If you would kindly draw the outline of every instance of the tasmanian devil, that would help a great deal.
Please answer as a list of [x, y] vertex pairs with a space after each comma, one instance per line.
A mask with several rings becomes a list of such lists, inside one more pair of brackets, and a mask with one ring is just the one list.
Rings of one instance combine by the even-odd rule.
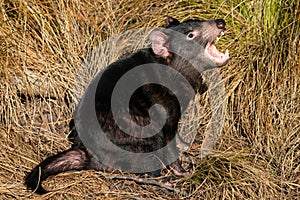
[[[179, 120], [193, 96], [203, 85], [201, 75], [204, 70], [224, 66], [229, 60], [228, 50], [225, 54], [215, 48], [214, 42], [225, 28], [225, 21], [221, 19], [204, 21], [196, 20], [188, 20], [180, 23], [177, 19], [167, 17], [167, 28], [153, 30], [149, 36], [151, 44], [148, 48], [141, 49], [134, 53], [111, 64], [98, 74], [96, 78], [92, 81], [78, 107], [70, 124], [71, 131], [69, 138], [73, 143], [71, 148], [46, 159], [34, 168], [25, 178], [27, 188], [33, 190], [37, 193], [42, 194], [47, 192], [41, 185], [43, 180], [52, 175], [71, 170], [84, 170], [91, 169], [112, 172], [116, 170], [121, 170], [135, 173], [147, 173], [153, 176], [160, 176], [160, 169], [166, 166], [173, 171], [175, 175], [182, 176], [187, 173], [181, 166], [178, 156], [179, 152], [176, 147], [176, 136]], [[93, 124], [88, 123], [93, 114], [86, 110], [89, 106], [94, 110], [99, 129]], [[133, 88], [127, 103], [126, 98], [130, 87]], [[107, 141], [98, 138], [98, 133], [104, 135]], [[148, 134], [149, 130], [154, 130], [154, 134]], [[111, 146], [116, 146], [118, 150], [112, 150]], [[96, 85], [94, 93], [92, 85]], [[117, 93], [115, 88], [121, 88]], [[135, 86], [136, 82], [141, 85]], [[134, 133], [129, 133], [132, 129]]]

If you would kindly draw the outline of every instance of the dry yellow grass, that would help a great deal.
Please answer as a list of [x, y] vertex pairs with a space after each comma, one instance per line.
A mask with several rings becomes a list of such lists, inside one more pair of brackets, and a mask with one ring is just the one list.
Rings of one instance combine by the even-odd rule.
[[[131, 0], [111, 1], [26, 1], [0, 1], [0, 83], [0, 140], [0, 199], [137, 199], [141, 198], [160, 199], [176, 198], [197, 199], [298, 199], [300, 190], [300, 133], [300, 63], [299, 48], [300, 44], [299, 1], [285, 2], [270, 0], [264, 2], [206, 1], [200, 3], [184, 0], [176, 3], [160, 0], [135, 1]], [[48, 156], [65, 149], [70, 145], [65, 138], [68, 133], [68, 122], [72, 116], [73, 109], [72, 101], [76, 76], [80, 69], [84, 58], [98, 45], [110, 36], [132, 29], [163, 26], [166, 15], [173, 16], [181, 20], [193, 18], [207, 19], [214, 18], [225, 18], [227, 25], [226, 35], [220, 40], [220, 49], [228, 48], [231, 53], [231, 62], [220, 71], [226, 87], [227, 107], [223, 132], [217, 144], [215, 153], [210, 158], [201, 160], [193, 155], [188, 156], [197, 164], [197, 171], [190, 177], [180, 180], [175, 186], [181, 193], [174, 193], [152, 186], [142, 186], [130, 181], [107, 180], [95, 172], [91, 171], [66, 173], [48, 179], [44, 185], [52, 191], [42, 197], [28, 192], [23, 184], [23, 177], [35, 165]], [[200, 102], [199, 112], [195, 118], [204, 125], [199, 128], [194, 144], [200, 144], [210, 115], [209, 94], [205, 93], [196, 100]], [[107, 50], [112, 60], [122, 53], [111, 48]], [[109, 59], [102, 57], [103, 63], [114, 61]], [[197, 145], [194, 145], [190, 152], [197, 150]]]

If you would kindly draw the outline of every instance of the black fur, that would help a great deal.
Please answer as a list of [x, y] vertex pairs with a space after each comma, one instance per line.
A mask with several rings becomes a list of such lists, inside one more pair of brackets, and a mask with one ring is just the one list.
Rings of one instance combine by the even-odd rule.
[[[201, 72], [206, 69], [223, 66], [226, 62], [222, 64], [215, 63], [204, 56], [204, 50], [207, 44], [212, 42], [221, 31], [218, 27], [215, 20], [207, 21], [193, 21], [191, 20], [181, 23], [177, 20], [169, 17], [167, 21], [168, 28], [164, 31], [158, 31], [151, 35], [152, 44], [151, 48], [142, 49], [133, 54], [110, 65], [105, 69], [98, 85], [95, 97], [95, 107], [99, 123], [109, 139], [116, 145], [126, 150], [133, 152], [152, 152], [165, 146], [175, 137], [181, 115], [181, 111], [185, 110], [190, 99], [186, 99], [185, 104], [180, 106], [177, 98], [179, 94], [184, 98], [188, 98], [185, 92], [185, 84], [178, 85], [183, 93], [174, 95], [169, 89], [157, 84], [147, 84], [137, 89], [131, 97], [129, 104], [130, 113], [133, 121], [139, 125], [144, 126], [150, 123], [149, 108], [155, 104], [163, 106], [168, 115], [168, 119], [160, 132], [153, 136], [146, 138], [142, 138], [131, 136], [119, 129], [114, 120], [111, 109], [111, 95], [116, 83], [127, 72], [137, 66], [149, 63], [157, 63], [167, 65], [176, 70], [185, 77], [196, 93], [204, 87], [202, 81]], [[72, 148], [68, 150], [48, 158], [43, 161], [30, 172], [25, 178], [25, 183], [28, 189], [34, 190], [37, 193], [42, 194], [47, 191], [41, 186], [42, 181], [48, 177], [66, 171], [92, 169], [107, 171], [113, 171], [114, 169], [104, 165], [95, 159], [92, 152], [84, 146], [79, 137], [73, 119], [70, 123], [71, 133], [68, 138], [73, 142]], [[185, 173], [178, 160], [169, 166], [176, 174], [181, 175]], [[198, 36], [194, 40], [200, 45], [197, 48], [193, 47], [190, 42], [186, 37], [192, 31], [197, 31]], [[174, 30], [182, 33], [186, 35], [180, 38], [174, 36], [168, 30]], [[150, 76], [155, 75], [155, 71], [153, 74], [140, 74], [139, 78], [146, 79]], [[201, 67], [202, 70], [196, 70], [186, 59]], [[172, 49], [179, 49], [184, 58], [177, 56]], [[107, 152], [106, 156], [114, 162], [114, 155]], [[226, 23], [222, 20], [217, 23], [222, 25], [223, 30]], [[175, 151], [170, 153], [179, 154], [174, 145]], [[159, 175], [159, 172], [155, 171], [152, 175]], [[203, 33], [209, 31], [208, 36]], [[139, 163], [128, 163], [134, 165]], [[160, 43], [163, 39], [164, 43]]]

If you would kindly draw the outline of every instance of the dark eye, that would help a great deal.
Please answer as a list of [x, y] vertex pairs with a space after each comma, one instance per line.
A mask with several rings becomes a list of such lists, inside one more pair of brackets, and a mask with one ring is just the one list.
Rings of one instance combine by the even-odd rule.
[[189, 32], [187, 35], [187, 39], [193, 39], [195, 36], [196, 35], [192, 32]]

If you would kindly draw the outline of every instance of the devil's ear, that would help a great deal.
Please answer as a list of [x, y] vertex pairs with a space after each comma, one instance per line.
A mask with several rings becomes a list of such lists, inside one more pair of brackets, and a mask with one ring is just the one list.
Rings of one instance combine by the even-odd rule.
[[178, 20], [169, 16], [168, 16], [166, 20], [167, 26], [168, 27], [179, 25], [180, 23]]
[[152, 44], [151, 45], [152, 48], [154, 53], [159, 56], [166, 58], [170, 55], [170, 53], [167, 47], [166, 48], [166, 43], [168, 39], [168, 36], [166, 34], [159, 30], [155, 30], [151, 32], [149, 38]]

